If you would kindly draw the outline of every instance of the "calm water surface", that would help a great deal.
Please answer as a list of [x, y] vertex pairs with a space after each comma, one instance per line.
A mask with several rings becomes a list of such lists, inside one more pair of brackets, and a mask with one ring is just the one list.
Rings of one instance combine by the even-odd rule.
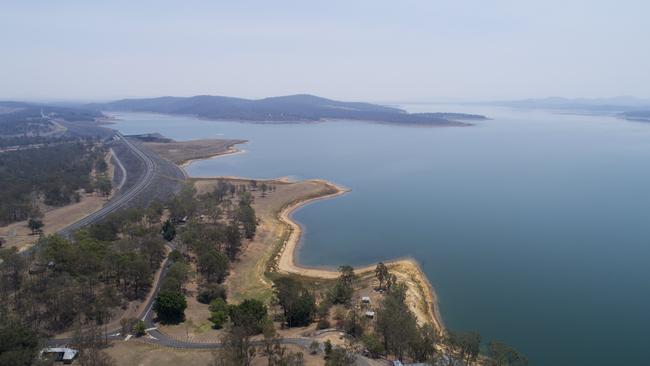
[[498, 108], [411, 106], [411, 110], [470, 112], [486, 114], [493, 119], [468, 128], [422, 128], [345, 121], [308, 124], [285, 124], [269, 125], [206, 121], [185, 117], [122, 113], [116, 127], [125, 133], [159, 132], [174, 139], [217, 138], [248, 139], [249, 143], [239, 146], [247, 153], [197, 162], [188, 169], [192, 176], [234, 175], [261, 178], [288, 176], [295, 179], [323, 178], [351, 188], [352, 192], [336, 199], [316, 202], [297, 211], [294, 217], [306, 228], [299, 261], [312, 266], [360, 265], [407, 255], [419, 260], [439, 295], [442, 314], [447, 327], [459, 330], [479, 330], [484, 340], [497, 339], [514, 345], [529, 356], [532, 365], [647, 365], [650, 319], [650, 125], [597, 116], [559, 115], [541, 111], [518, 111]]

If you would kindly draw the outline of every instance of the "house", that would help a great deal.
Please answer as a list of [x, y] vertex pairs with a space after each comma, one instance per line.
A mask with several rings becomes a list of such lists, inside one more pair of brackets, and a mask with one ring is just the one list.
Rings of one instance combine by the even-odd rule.
[[71, 364], [76, 357], [80, 351], [74, 349], [62, 347], [55, 347], [53, 348], [46, 348], [41, 351], [41, 355], [56, 354], [56, 361], [61, 361], [65, 364]]
[[362, 304], [370, 304], [371, 301], [369, 296], [362, 296], [361, 299]]
[[431, 366], [430, 364], [426, 363], [417, 363], [405, 364], [399, 361], [400, 360], [394, 360], [396, 361], [392, 361], [392, 366]]
[[374, 319], [375, 315], [375, 312], [373, 311], [366, 311], [365, 314], [366, 318], [370, 319]]

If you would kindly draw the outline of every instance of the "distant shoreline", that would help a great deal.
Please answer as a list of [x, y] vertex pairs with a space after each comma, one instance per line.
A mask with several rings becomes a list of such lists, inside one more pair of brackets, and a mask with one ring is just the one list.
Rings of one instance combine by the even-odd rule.
[[[251, 120], [231, 118], [213, 118], [192, 114], [175, 114], [147, 111], [102, 111], [102, 113], [123, 113], [146, 114], [170, 117], [186, 117], [204, 121], [237, 123], [259, 125], [282, 125], [303, 124], [310, 125], [321, 124], [331, 122], [344, 122], [364, 123], [405, 127], [439, 128], [446, 127], [470, 127], [475, 125], [468, 121], [489, 121], [491, 118], [480, 116], [483, 118], [471, 118], [451, 120], [446, 123], [423, 123], [401, 122], [393, 122], [374, 120], [337, 118], [326, 118], [318, 120], [291, 120], [287, 121], [265, 120]], [[114, 122], [109, 122], [106, 124], [117, 124]]]

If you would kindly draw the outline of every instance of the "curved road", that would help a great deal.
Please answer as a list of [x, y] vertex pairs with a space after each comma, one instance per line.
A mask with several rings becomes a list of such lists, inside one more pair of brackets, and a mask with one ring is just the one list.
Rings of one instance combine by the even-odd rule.
[[[146, 171], [135, 185], [125, 192], [124, 192], [104, 206], [100, 210], [96, 211], [80, 220], [61, 230], [57, 233], [67, 238], [75, 231], [88, 225], [93, 224], [101, 220], [110, 214], [121, 208], [149, 186], [154, 178], [157, 166], [153, 158], [148, 155], [149, 153], [143, 150], [138, 146], [134, 144], [124, 137], [120, 132], [116, 132], [116, 136], [120, 139], [143, 161]], [[123, 170], [124, 175], [123, 179], [126, 180], [126, 171]]]
[[[116, 131], [115, 136], [123, 142], [143, 161], [146, 171], [138, 181], [128, 190], [122, 193], [99, 210], [74, 223], [58, 232], [61, 236], [68, 237], [75, 231], [81, 228], [98, 222], [110, 214], [121, 208], [135, 198], [151, 184], [158, 169], [157, 159], [151, 156], [149, 152], [132, 143], [120, 133]], [[163, 346], [186, 349], [212, 349], [221, 348], [223, 344], [215, 342], [205, 343], [179, 340], [171, 337], [157, 329], [153, 321], [152, 310], [153, 304], [158, 293], [163, 279], [171, 264], [166, 260], [162, 263], [164, 267], [158, 281], [154, 284], [155, 290], [153, 294], [149, 299], [144, 311], [138, 317], [145, 322], [149, 337], [145, 338], [147, 342]], [[313, 340], [309, 338], [283, 338], [280, 343], [298, 345], [307, 349]], [[72, 339], [49, 339], [46, 343], [50, 346], [61, 346], [71, 343]], [[125, 340], [125, 335], [120, 334], [120, 329], [107, 332], [107, 338], [113, 340]], [[368, 365], [367, 358], [358, 355], [356, 359], [358, 365]], [[123, 174], [122, 182], [126, 181], [126, 170], [121, 166]], [[258, 345], [262, 343], [258, 341], [253, 343]]]

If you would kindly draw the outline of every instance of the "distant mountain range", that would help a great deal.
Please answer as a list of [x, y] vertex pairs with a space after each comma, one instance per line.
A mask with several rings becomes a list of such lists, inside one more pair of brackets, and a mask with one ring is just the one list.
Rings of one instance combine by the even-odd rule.
[[645, 99], [628, 96], [620, 96], [609, 98], [571, 98], [553, 97], [537, 99], [528, 99], [509, 101], [501, 101], [482, 103], [481, 104], [499, 105], [504, 106], [524, 108], [555, 109], [558, 110], [590, 112], [599, 113], [610, 113], [615, 114], [636, 111], [650, 110], [650, 99]]
[[367, 103], [338, 101], [305, 94], [274, 97], [255, 100], [221, 96], [165, 97], [142, 99], [125, 99], [107, 103], [99, 103], [89, 104], [84, 107], [97, 110], [112, 111], [152, 112], [157, 113], [191, 115], [211, 119], [248, 121], [257, 122], [311, 122], [332, 119], [339, 119], [373, 121], [391, 123], [422, 125], [469, 125], [466, 121], [487, 119], [485, 116], [459, 113], [409, 113], [401, 109]]

